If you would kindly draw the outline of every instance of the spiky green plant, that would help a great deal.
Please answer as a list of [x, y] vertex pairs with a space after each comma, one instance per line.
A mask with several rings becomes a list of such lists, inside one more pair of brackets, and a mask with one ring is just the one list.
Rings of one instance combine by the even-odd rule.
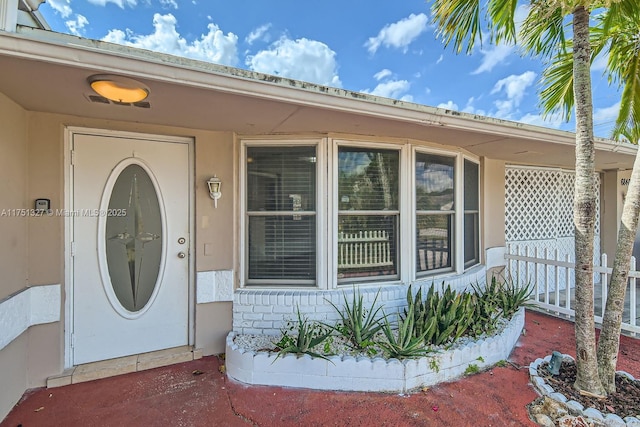
[[399, 319], [397, 323], [397, 329], [395, 332], [386, 316], [384, 318], [383, 330], [386, 341], [380, 341], [378, 344], [390, 358], [395, 358], [399, 359], [421, 357], [431, 352], [431, 349], [425, 346], [424, 335], [426, 334], [415, 336], [415, 326], [413, 308], [409, 306], [407, 316], [403, 319]]
[[[422, 299], [422, 289], [418, 290], [414, 297], [410, 286], [407, 295], [407, 302], [408, 308], [413, 308], [415, 328], [415, 337], [424, 335], [425, 344], [440, 345], [447, 343], [451, 344], [465, 334], [473, 317], [474, 308], [473, 308], [471, 295], [467, 293], [459, 293], [451, 289], [449, 284], [442, 293], [435, 292], [435, 285], [430, 288], [425, 299]], [[405, 309], [404, 318], [408, 316], [409, 311]]]
[[306, 316], [302, 317], [298, 306], [297, 313], [298, 322], [293, 329], [297, 329], [297, 336], [293, 337], [284, 329], [283, 336], [278, 342], [274, 343], [279, 350], [275, 361], [281, 356], [291, 353], [299, 355], [307, 354], [313, 357], [318, 357], [329, 361], [327, 357], [312, 349], [325, 341], [331, 335], [332, 331], [320, 324], [315, 323], [311, 324]]
[[[530, 306], [533, 304], [528, 302], [533, 292], [533, 286], [529, 283], [523, 286], [519, 286], [511, 280], [507, 280], [500, 285], [499, 302], [505, 317], [510, 320], [517, 311], [522, 307]], [[494, 281], [495, 277], [491, 279]]]
[[373, 345], [376, 334], [382, 329], [382, 319], [385, 317], [377, 315], [381, 312], [381, 306], [374, 308], [380, 291], [377, 292], [373, 302], [369, 308], [365, 308], [363, 300], [365, 298], [360, 294], [359, 290], [354, 289], [351, 304], [348, 300], [346, 294], [343, 293], [344, 307], [342, 311], [334, 304], [330, 300], [326, 300], [335, 308], [339, 315], [341, 320], [337, 325], [333, 326], [327, 325], [348, 339], [351, 344], [357, 349], [364, 349]]

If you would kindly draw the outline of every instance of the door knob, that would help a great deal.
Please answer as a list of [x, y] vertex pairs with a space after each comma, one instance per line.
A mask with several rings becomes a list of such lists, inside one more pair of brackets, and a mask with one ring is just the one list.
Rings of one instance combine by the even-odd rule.
[[179, 252], [178, 254], [178, 258], [181, 258], [182, 259], [186, 257], [186, 253], [184, 252]]

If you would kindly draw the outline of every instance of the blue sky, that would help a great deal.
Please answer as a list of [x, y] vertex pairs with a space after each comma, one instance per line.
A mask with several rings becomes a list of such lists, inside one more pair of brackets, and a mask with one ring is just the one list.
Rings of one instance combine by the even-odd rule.
[[[520, 56], [517, 46], [494, 46], [485, 43], [470, 55], [456, 54], [437, 39], [430, 12], [431, 1], [411, 0], [396, 2], [385, 0], [353, 0], [313, 2], [286, 0], [189, 0], [47, 0], [39, 9], [53, 30], [247, 69], [422, 104], [561, 129], [574, 130], [572, 123], [563, 123], [557, 118], [542, 119], [537, 97], [538, 83], [543, 65], [539, 60]], [[619, 92], [602, 78], [603, 61], [596, 61], [593, 72], [595, 134], [607, 138], [618, 110]]]

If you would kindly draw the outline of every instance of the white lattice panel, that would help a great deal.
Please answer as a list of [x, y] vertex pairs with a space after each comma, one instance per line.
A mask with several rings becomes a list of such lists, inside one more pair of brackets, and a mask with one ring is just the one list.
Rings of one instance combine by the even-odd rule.
[[[574, 172], [556, 169], [531, 168], [507, 166], [505, 176], [506, 197], [505, 204], [505, 236], [510, 254], [521, 255], [572, 262], [575, 258], [574, 250], [573, 197], [575, 177]], [[561, 289], [565, 289], [567, 285], [573, 287], [574, 276], [573, 272], [567, 275], [552, 273], [539, 266], [528, 269], [517, 263], [510, 266], [510, 274], [518, 277], [512, 277], [522, 283], [535, 282], [543, 289], [555, 290], [556, 285]], [[594, 248], [594, 263], [598, 263], [600, 256], [600, 201], [598, 196]], [[596, 188], [599, 195], [600, 182], [599, 175], [596, 175]]]
[[[505, 190], [506, 194], [505, 207], [506, 242], [515, 242], [554, 239], [565, 237], [573, 237], [574, 232], [573, 219], [574, 172], [556, 169], [534, 168], [527, 168], [507, 166], [505, 176]], [[599, 237], [600, 225], [600, 217], [599, 213], [600, 201], [598, 196], [595, 234]], [[596, 187], [599, 195], [600, 179], [596, 174]]]

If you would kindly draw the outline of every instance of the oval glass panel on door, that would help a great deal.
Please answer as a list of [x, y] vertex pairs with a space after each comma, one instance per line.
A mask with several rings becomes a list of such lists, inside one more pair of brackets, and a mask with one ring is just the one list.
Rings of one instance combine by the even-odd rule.
[[126, 166], [119, 174], [111, 190], [108, 204], [105, 229], [105, 252], [109, 279], [107, 284], [114, 293], [117, 301], [111, 301], [131, 314], [138, 313], [146, 307], [155, 293], [159, 281], [163, 255], [163, 217], [154, 185], [149, 175], [141, 165], [133, 163]]

